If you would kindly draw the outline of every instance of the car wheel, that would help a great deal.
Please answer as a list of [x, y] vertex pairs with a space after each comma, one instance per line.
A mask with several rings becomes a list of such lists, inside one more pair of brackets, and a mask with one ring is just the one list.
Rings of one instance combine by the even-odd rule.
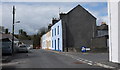
[[28, 53], [28, 51], [25, 52]]

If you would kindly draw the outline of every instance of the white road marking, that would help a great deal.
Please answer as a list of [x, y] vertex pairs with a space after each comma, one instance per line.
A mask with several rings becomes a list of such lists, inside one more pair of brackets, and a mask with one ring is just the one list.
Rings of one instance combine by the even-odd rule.
[[25, 63], [25, 61], [21, 61], [17, 62], [13, 62], [7, 63], [2, 63], [0, 66], [6, 66], [18, 64], [23, 63]]
[[81, 58], [77, 57], [75, 57], [72, 55], [65, 53], [64, 55], [71, 57], [79, 61], [83, 61], [82, 62], [87, 64], [90, 65], [100, 66], [101, 67], [108, 68], [112, 69], [115, 68], [115, 67], [104, 64], [96, 62], [95, 62]]
[[[90, 65], [98, 66], [106, 68], [110, 68], [111, 69], [115, 68], [115, 67], [104, 64], [100, 63], [87, 60], [82, 58], [76, 57], [72, 55], [65, 53], [61, 54], [67, 56], [68, 56], [79, 61], [83, 61], [82, 62], [87, 64]], [[119, 70], [120, 70], [120, 69], [119, 68]]]

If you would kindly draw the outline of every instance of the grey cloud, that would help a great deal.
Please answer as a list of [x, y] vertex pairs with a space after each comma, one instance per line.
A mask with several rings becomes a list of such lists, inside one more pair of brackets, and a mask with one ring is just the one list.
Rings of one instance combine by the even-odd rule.
[[[16, 22], [15, 27], [15, 33], [19, 33], [18, 32], [19, 29], [23, 29], [29, 33], [27, 34], [35, 34], [38, 30], [39, 29], [42, 27], [47, 27], [47, 25], [51, 23], [51, 19], [54, 17], [58, 17], [59, 11], [59, 7], [60, 9], [60, 11], [63, 12], [67, 12], [69, 11], [77, 5], [80, 3], [42, 3], [44, 4], [40, 3], [30, 3], [32, 4], [26, 3], [28, 4], [22, 3], [24, 4], [20, 3], [18, 4], [12, 3], [14, 4], [9, 4], [5, 3], [7, 4], [3, 4], [2, 10], [3, 14], [2, 13], [3, 22], [2, 22], [4, 26], [10, 29], [11, 32], [12, 28], [11, 30], [12, 26], [12, 6], [15, 5], [16, 7], [16, 21], [19, 20], [20, 20], [20, 22], [18, 25]], [[94, 11], [96, 12], [92, 11], [95, 16], [99, 17], [100, 12], [96, 11]]]

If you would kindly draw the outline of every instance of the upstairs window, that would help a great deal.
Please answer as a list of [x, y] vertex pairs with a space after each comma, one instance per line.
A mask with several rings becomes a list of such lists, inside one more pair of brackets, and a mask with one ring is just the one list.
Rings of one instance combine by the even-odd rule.
[[55, 37], [56, 35], [56, 27], [55, 29]]
[[53, 39], [52, 41], [52, 49], [53, 47]]
[[58, 36], [59, 34], [59, 25], [58, 27]]
[[53, 28], [52, 30], [52, 38], [53, 36]]

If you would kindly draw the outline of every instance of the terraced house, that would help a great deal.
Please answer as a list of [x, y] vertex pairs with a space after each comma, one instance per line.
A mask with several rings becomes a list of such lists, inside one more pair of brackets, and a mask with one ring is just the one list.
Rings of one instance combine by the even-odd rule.
[[81, 47], [83, 46], [90, 47], [93, 45], [91, 43], [93, 38], [96, 36], [96, 18], [85, 9], [82, 6], [78, 5], [76, 7], [71, 10], [67, 13], [62, 13], [58, 14], [60, 15], [59, 19], [53, 18], [52, 22], [51, 31], [51, 44], [52, 50], [65, 51], [81, 51]]
[[51, 30], [49, 30], [45, 33], [47, 34], [44, 34], [41, 38], [41, 43], [42, 49], [48, 49], [48, 50], [52, 49], [51, 46]]
[[62, 46], [63, 42], [61, 41], [63, 41], [62, 37], [63, 39], [62, 34], [62, 21], [60, 20], [56, 23], [54, 24], [55, 19], [53, 19], [53, 26], [51, 28], [51, 32], [52, 30], [51, 35], [52, 39], [51, 37], [51, 42], [52, 50], [63, 51], [63, 44]]

